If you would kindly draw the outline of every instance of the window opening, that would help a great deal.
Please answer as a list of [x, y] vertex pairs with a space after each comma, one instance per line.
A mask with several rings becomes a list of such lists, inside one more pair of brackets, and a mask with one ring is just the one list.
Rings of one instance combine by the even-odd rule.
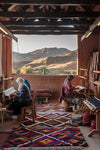
[[[43, 35], [39, 36], [37, 35], [31, 36], [23, 35], [19, 35], [18, 40], [19, 41], [15, 44], [13, 40], [13, 72], [20, 73], [38, 74], [49, 75], [66, 75], [71, 74], [76, 75], [77, 73], [77, 68], [78, 64], [77, 55], [78, 51], [77, 50], [77, 37], [76, 35], [70, 36], [72, 35], [66, 36], [60, 36], [62, 35], [57, 36], [51, 35], [53, 36], [48, 35], [48, 36]], [[75, 45], [75, 48], [73, 49], [70, 48], [74, 45]], [[68, 46], [65, 44], [68, 43]], [[45, 43], [43, 46], [43, 42]]]

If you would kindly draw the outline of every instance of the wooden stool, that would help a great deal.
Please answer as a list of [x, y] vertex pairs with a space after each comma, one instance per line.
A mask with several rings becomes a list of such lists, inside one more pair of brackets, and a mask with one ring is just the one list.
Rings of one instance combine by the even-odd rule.
[[70, 102], [71, 98], [69, 97], [63, 97], [64, 101], [65, 102], [66, 102], [69, 107], [71, 104], [71, 100]]
[[64, 111], [67, 112], [65, 111], [70, 112], [72, 112], [73, 111], [72, 106], [70, 99], [72, 98], [68, 97], [63, 97], [64, 101]]
[[32, 104], [30, 106], [26, 106], [21, 108], [21, 122], [25, 116], [27, 116], [26, 112], [25, 114], [26, 110], [31, 110], [32, 112], [31, 116], [32, 114], [33, 123], [35, 121], [36, 115], [35, 103], [36, 99], [36, 95], [37, 95], [35, 91], [32, 99]]
[[72, 106], [66, 107], [65, 105], [64, 110], [66, 112], [72, 112], [73, 110]]

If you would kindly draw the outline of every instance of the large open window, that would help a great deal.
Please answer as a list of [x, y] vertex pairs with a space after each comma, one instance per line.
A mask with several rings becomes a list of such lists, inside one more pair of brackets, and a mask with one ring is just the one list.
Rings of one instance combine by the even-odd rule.
[[57, 75], [78, 74], [77, 73], [77, 36], [75, 35], [32, 35], [17, 35], [18, 39], [18, 43], [17, 43], [13, 41], [12, 45], [13, 57], [13, 72], [18, 73], [25, 73], [38, 74]]

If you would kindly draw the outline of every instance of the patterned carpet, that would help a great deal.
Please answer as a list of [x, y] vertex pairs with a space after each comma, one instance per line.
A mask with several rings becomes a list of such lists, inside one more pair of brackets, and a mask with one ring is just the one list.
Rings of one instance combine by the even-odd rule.
[[62, 146], [84, 146], [84, 147], [88, 146], [79, 128], [70, 124], [69, 124], [68, 120], [71, 119], [71, 114], [69, 113], [63, 112], [62, 108], [56, 104], [43, 104], [41, 105], [37, 105], [37, 118], [35, 119], [35, 123], [32, 122], [32, 118], [30, 117], [26, 117], [24, 121], [22, 122], [21, 126], [15, 129], [13, 129], [12, 133], [11, 131], [8, 138], [5, 142], [3, 146], [4, 148], [19, 147], [50, 147], [55, 146], [53, 147]]
[[51, 103], [47, 104], [38, 104], [36, 107], [36, 111], [39, 112], [44, 113], [49, 111], [50, 112], [64, 112], [64, 110], [62, 106], [61, 105], [61, 104], [54, 103]]
[[8, 148], [4, 148], [4, 150], [9, 150], [7, 149], [12, 150], [84, 150], [84, 147], [80, 146], [63, 146], [63, 149], [62, 146], [55, 146], [57, 147], [52, 146], [50, 147], [18, 147]]

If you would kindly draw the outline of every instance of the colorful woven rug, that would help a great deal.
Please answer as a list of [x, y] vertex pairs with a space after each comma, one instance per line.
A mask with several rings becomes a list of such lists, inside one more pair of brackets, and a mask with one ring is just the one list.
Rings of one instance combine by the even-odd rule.
[[36, 107], [36, 111], [39, 112], [43, 113], [44, 111], [44, 113], [48, 111], [49, 111], [52, 112], [50, 111], [55, 112], [63, 112], [64, 110], [62, 106], [61, 105], [61, 104], [54, 103], [50, 103], [48, 104], [37, 104]]
[[26, 117], [26, 119], [22, 122], [22, 126], [19, 127], [15, 129], [13, 129], [12, 133], [11, 131], [8, 138], [5, 142], [3, 146], [4, 148], [23, 147], [47, 147], [70, 146], [82, 146], [86, 147], [87, 145], [87, 143], [84, 138], [79, 128], [70, 124], [69, 124], [68, 120], [71, 119], [71, 114], [66, 112], [54, 113], [53, 112], [49, 113], [48, 111], [43, 114], [37, 113], [37, 117], [35, 123], [32, 123], [32, 118], [30, 117]]
[[55, 146], [57, 147], [52, 146], [50, 147], [18, 147], [8, 148], [4, 148], [4, 150], [81, 150], [85, 149], [81, 146], [63, 146], [63, 149], [62, 146]]
[[63, 149], [62, 146], [55, 146], [57, 147], [52, 146], [50, 147], [20, 147], [6, 148], [2, 149], [5, 150], [82, 150], [85, 148], [81, 146], [63, 146]]

